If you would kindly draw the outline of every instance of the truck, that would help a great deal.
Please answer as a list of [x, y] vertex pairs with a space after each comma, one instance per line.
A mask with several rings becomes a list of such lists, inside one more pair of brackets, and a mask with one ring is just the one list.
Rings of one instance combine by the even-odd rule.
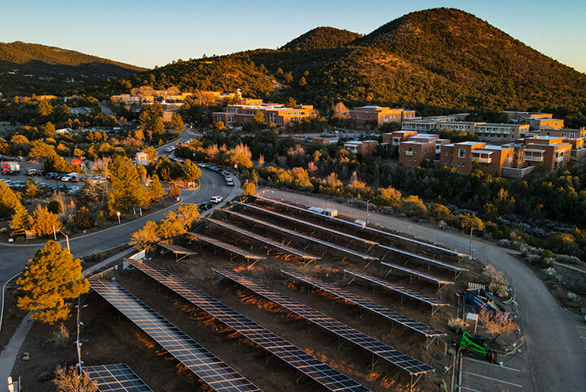
[[336, 217], [338, 214], [338, 210], [329, 208], [323, 209], [319, 207], [309, 207], [308, 210], [313, 212], [319, 214], [329, 217]]
[[1, 166], [3, 174], [9, 174], [18, 175], [20, 172], [20, 165], [18, 162], [14, 161], [7, 161], [1, 163]]

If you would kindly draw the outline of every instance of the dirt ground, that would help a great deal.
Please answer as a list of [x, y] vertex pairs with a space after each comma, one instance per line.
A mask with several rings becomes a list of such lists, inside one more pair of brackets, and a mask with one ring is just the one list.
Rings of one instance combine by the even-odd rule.
[[[236, 269], [248, 276], [363, 332], [417, 359], [436, 367], [436, 373], [427, 374], [416, 384], [415, 391], [438, 391], [444, 367], [432, 360], [443, 356], [445, 345], [456, 341], [456, 335], [446, 324], [456, 313], [456, 293], [464, 290], [468, 281], [483, 283], [488, 279], [481, 274], [482, 267], [474, 262], [463, 261], [460, 265], [471, 270], [453, 286], [449, 286], [438, 294], [436, 285], [427, 281], [410, 279], [404, 274], [389, 275], [389, 280], [440, 299], [452, 305], [443, 308], [432, 317], [430, 306], [411, 300], [401, 301], [398, 295], [383, 289], [373, 290], [370, 285], [357, 280], [344, 288], [448, 333], [447, 338], [442, 338], [425, 350], [425, 337], [399, 325], [392, 329], [390, 321], [367, 311], [361, 312], [357, 306], [336, 301], [321, 292], [290, 282], [280, 270], [298, 271], [341, 285], [350, 281], [343, 269], [363, 270], [364, 262], [314, 246], [305, 251], [323, 254], [322, 259], [307, 265], [273, 250], [266, 258], [247, 270], [245, 261], [205, 244], [186, 241], [182, 244], [198, 253], [189, 260], [177, 262], [172, 254], [152, 255], [154, 262], [328, 364], [353, 378], [373, 391], [408, 391], [410, 376], [396, 367], [381, 360], [372, 368], [372, 354], [347, 342], [340, 346], [337, 336], [316, 326], [308, 329], [308, 323], [246, 289], [220, 277], [211, 268], [227, 268]], [[207, 315], [139, 271], [127, 269], [116, 279], [119, 283], [247, 378], [264, 391], [321, 391], [326, 390], [312, 380], [298, 373], [291, 367], [277, 358], [267, 356], [265, 351]], [[208, 390], [196, 377], [95, 292], [90, 292], [83, 301], [87, 306], [82, 311], [82, 359], [86, 366], [125, 362], [155, 391], [178, 391]], [[35, 323], [21, 351], [30, 353], [30, 361], [18, 360], [12, 375], [23, 376], [25, 391], [52, 391], [51, 377], [56, 364], [75, 364], [77, 360], [75, 345], [75, 320], [71, 319], [65, 323], [69, 337], [59, 333], [59, 325], [50, 326]], [[206, 223], [199, 228], [205, 234], [264, 256], [268, 248], [251, 240], [246, 240]], [[383, 278], [388, 269], [372, 263], [364, 272]], [[244, 221], [229, 220], [233, 224], [246, 228]], [[447, 274], [432, 268], [429, 274]], [[260, 233], [259, 227], [247, 227]]]

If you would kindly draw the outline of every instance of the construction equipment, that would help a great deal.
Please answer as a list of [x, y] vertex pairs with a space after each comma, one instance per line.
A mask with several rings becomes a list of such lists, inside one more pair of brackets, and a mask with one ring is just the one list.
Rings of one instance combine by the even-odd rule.
[[460, 341], [459, 348], [462, 350], [471, 352], [479, 355], [483, 358], [490, 361], [491, 363], [495, 363], [495, 354], [492, 350], [487, 348], [487, 344], [485, 343], [484, 338], [476, 335], [472, 335], [465, 331], [464, 331]]

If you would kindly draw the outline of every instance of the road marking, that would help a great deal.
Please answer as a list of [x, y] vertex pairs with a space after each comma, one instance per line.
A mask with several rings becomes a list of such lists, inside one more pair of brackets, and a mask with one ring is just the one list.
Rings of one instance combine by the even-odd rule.
[[575, 327], [577, 328], [586, 330], [586, 327], [578, 326]]
[[464, 358], [467, 360], [483, 364], [509, 370], [520, 373], [520, 370], [512, 368], [505, 366], [503, 366], [496, 364], [485, 362], [478, 360], [470, 358]]
[[586, 339], [586, 336], [580, 336], [581, 339]]
[[475, 389], [474, 389], [463, 386], [460, 386], [460, 389], [463, 389], [474, 392], [483, 392]]
[[477, 377], [486, 379], [502, 383], [520, 388], [523, 388], [522, 385], [517, 384], [494, 378], [477, 374], [468, 372], [464, 372], [462, 373], [472, 375]]

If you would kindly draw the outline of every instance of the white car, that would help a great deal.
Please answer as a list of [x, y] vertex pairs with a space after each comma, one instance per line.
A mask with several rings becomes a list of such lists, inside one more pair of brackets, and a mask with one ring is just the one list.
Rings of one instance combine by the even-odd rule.
[[221, 196], [213, 196], [212, 198], [211, 196], [210, 202], [214, 204], [218, 204], [222, 202], [223, 201], [223, 197]]

